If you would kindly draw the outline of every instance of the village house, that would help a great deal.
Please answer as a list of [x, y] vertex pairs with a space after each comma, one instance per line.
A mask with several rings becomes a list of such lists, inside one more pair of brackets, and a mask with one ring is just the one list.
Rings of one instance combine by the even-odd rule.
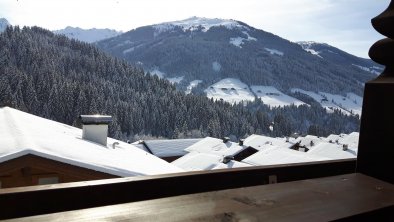
[[106, 116], [81, 116], [84, 130], [39, 117], [8, 107], [0, 108], [0, 188], [71, 182], [144, 175], [164, 174], [182, 172], [181, 169], [130, 144], [107, 137], [107, 130], [110, 117]]

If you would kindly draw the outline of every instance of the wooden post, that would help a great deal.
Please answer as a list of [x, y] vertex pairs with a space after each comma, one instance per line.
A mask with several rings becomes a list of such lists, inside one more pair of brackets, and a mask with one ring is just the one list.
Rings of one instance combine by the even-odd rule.
[[388, 8], [381, 14], [372, 20], [373, 27], [381, 34], [388, 37], [377, 42], [370, 48], [369, 55], [375, 62], [386, 66], [385, 70], [375, 79], [366, 83], [365, 87], [361, 122], [358, 157], [357, 164], [357, 171], [394, 184], [394, 39], [394, 0], [392, 0]]

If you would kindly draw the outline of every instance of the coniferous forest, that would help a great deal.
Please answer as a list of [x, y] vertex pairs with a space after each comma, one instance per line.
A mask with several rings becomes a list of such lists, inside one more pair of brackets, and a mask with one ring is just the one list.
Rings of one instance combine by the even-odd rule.
[[318, 105], [278, 108], [271, 109], [258, 100], [252, 103], [233, 105], [208, 99], [204, 96], [188, 95], [178, 91], [168, 81], [160, 79], [155, 76], [146, 75], [142, 69], [130, 65], [124, 61], [108, 55], [92, 45], [58, 35], [38, 27], [9, 27], [0, 36], [0, 107], [8, 106], [46, 118], [76, 126], [78, 125], [77, 118], [80, 114], [105, 114], [114, 116], [110, 129], [110, 136], [124, 140], [132, 140], [144, 135], [155, 137], [175, 138], [208, 136], [219, 137], [231, 135], [238, 138], [255, 133], [273, 136], [287, 136], [294, 133], [324, 136], [333, 133], [346, 133], [358, 131], [359, 121], [358, 117], [344, 115], [339, 112], [329, 114]]

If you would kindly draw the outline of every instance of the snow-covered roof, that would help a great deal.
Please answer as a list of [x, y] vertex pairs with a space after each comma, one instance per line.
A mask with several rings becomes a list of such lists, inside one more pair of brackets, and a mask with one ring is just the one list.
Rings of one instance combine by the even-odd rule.
[[192, 152], [172, 162], [174, 165], [187, 171], [207, 170], [216, 169], [232, 168], [237, 167], [241, 167], [250, 166], [249, 164], [243, 163], [236, 161], [232, 160], [227, 163], [223, 163], [223, 157], [214, 154], [204, 153]]
[[245, 139], [244, 141], [244, 145], [246, 146], [250, 146], [258, 150], [262, 150], [266, 148], [272, 147], [287, 148], [291, 147], [293, 144], [289, 142], [286, 142], [286, 138], [276, 138], [260, 135], [253, 134]]
[[309, 148], [312, 147], [311, 144], [311, 142], [313, 142], [313, 146], [314, 146], [318, 144], [323, 141], [323, 139], [316, 136], [310, 135], [308, 135], [304, 137], [298, 137], [296, 141], [300, 143], [300, 146], [304, 146]]
[[359, 137], [359, 133], [357, 132], [353, 132], [347, 135], [344, 135], [344, 136], [338, 139], [338, 143], [343, 144], [344, 144], [348, 145], [349, 149], [357, 150], [358, 148]]
[[241, 146], [237, 143], [236, 143], [229, 141], [225, 143], [224, 143], [222, 139], [220, 139], [209, 137], [207, 137], [185, 149], [185, 151], [190, 152], [194, 152], [210, 154], [215, 155], [221, 157], [227, 156], [231, 156], [235, 155], [240, 152], [246, 148], [246, 146]]
[[358, 157], [356, 151], [349, 149], [345, 151], [343, 151], [343, 145], [339, 144], [322, 142], [315, 146], [310, 149], [307, 153], [310, 154], [316, 155], [332, 159], [339, 159], [354, 158]]
[[156, 156], [161, 157], [182, 156], [188, 153], [184, 150], [190, 146], [202, 140], [201, 138], [196, 138], [198, 139], [182, 139], [160, 140], [148, 140], [144, 141], [146, 147], [144, 150], [148, 149]]
[[[39, 117], [14, 109], [8, 107], [0, 108], [0, 163], [15, 158], [30, 154], [81, 167], [123, 177], [127, 176], [148, 175], [182, 172], [179, 168], [134, 146], [108, 137], [108, 145], [104, 146], [93, 142], [87, 141], [82, 139], [82, 130], [74, 127]], [[117, 141], [115, 149], [111, 146]]]
[[285, 164], [305, 162], [321, 161], [325, 160], [329, 160], [329, 158], [317, 156], [317, 155], [310, 154], [307, 152], [301, 152], [286, 148], [281, 148], [274, 147], [262, 150], [241, 161], [253, 165], [268, 165]]

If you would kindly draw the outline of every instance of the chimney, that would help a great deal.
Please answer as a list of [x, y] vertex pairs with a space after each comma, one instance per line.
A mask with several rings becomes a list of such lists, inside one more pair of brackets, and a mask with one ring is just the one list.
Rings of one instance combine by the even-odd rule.
[[243, 146], [244, 144], [244, 139], [240, 139], [239, 142], [239, 146]]
[[347, 151], [348, 149], [348, 145], [347, 144], [343, 144], [343, 151]]
[[83, 124], [83, 128], [82, 139], [91, 141], [106, 146], [107, 144], [108, 128], [108, 124], [112, 121], [112, 117], [110, 116], [96, 115], [80, 115], [79, 118], [80, 119], [82, 124]]

